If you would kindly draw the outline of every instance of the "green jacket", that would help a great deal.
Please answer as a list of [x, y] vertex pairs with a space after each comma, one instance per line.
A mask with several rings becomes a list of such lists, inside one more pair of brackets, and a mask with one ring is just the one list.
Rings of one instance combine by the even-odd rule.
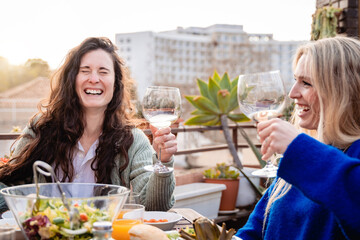
[[[126, 185], [129, 189], [131, 184], [133, 191], [140, 193], [140, 201], [148, 211], [167, 211], [174, 205], [175, 201], [173, 194], [175, 186], [175, 178], [173, 172], [161, 176], [155, 173], [146, 171], [143, 166], [154, 164], [153, 163], [156, 159], [156, 155], [154, 150], [145, 134], [140, 130], [135, 127], [132, 131], [134, 139], [133, 143], [128, 151], [129, 163], [126, 169], [121, 173]], [[118, 168], [124, 160], [124, 157], [120, 153], [116, 158], [117, 167], [113, 169], [111, 176], [112, 184], [117, 185], [121, 185]], [[17, 144], [14, 154], [20, 153], [22, 148], [31, 140], [23, 137]], [[6, 204], [2, 196], [0, 196], [0, 213], [8, 209]], [[32, 178], [24, 180], [13, 185], [25, 184], [29, 184], [33, 182]], [[172, 157], [172, 160], [164, 165], [169, 167], [173, 167], [174, 161]], [[25, 128], [24, 133], [34, 134], [29, 128]], [[40, 182], [45, 182], [45, 179], [40, 177]], [[4, 184], [0, 183], [0, 188], [6, 187]]]

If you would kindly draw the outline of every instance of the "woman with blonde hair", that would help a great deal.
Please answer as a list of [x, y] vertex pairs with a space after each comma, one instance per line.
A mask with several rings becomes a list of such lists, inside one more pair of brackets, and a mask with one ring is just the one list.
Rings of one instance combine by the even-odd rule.
[[[51, 165], [61, 182], [79, 182], [113, 184], [125, 186], [140, 194], [140, 200], [147, 210], [168, 210], [173, 206], [174, 202], [173, 192], [175, 187], [174, 173], [147, 172], [144, 167], [152, 164], [156, 157], [155, 151], [161, 146], [163, 152], [161, 161], [167, 166], [173, 166], [173, 155], [177, 150], [177, 142], [169, 127], [154, 131], [154, 143], [153, 148], [148, 139], [142, 131], [136, 128], [132, 122], [132, 107], [130, 95], [132, 83], [123, 62], [117, 54], [115, 45], [108, 38], [88, 38], [68, 53], [64, 63], [53, 76], [51, 93], [47, 103], [40, 107], [39, 111], [30, 121], [19, 140], [12, 158], [9, 163], [0, 166], [0, 178], [1, 186], [31, 183], [33, 179], [32, 165], [36, 160], [41, 160]], [[2, 197], [0, 203], [0, 212], [8, 209]]]
[[360, 41], [346, 37], [334, 37], [309, 43], [299, 48], [294, 59], [294, 72], [295, 82], [289, 94], [291, 98], [295, 100], [296, 107], [295, 116], [300, 127], [309, 130], [315, 130], [317, 134], [316, 139], [306, 134], [302, 133], [290, 123], [279, 119], [272, 119], [258, 124], [258, 132], [262, 146], [263, 159], [267, 159], [275, 153], [282, 153], [283, 157], [280, 161], [277, 177], [257, 205], [243, 228], [239, 229], [236, 235], [245, 240], [254, 239], [360, 239], [360, 114]]

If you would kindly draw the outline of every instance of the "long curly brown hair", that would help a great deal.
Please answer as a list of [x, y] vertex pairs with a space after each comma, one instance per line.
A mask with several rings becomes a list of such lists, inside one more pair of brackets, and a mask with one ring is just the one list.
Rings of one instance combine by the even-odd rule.
[[121, 154], [126, 161], [120, 164], [119, 176], [129, 163], [127, 152], [133, 142], [133, 136], [131, 132], [133, 126], [131, 122], [133, 106], [131, 102], [131, 95], [132, 81], [123, 62], [116, 53], [116, 48], [108, 38], [88, 38], [69, 52], [63, 65], [53, 74], [51, 81], [51, 92], [49, 98], [38, 105], [39, 110], [30, 121], [29, 126], [36, 136], [27, 134], [20, 137], [31, 139], [21, 152], [11, 160], [11, 164], [7, 164], [0, 167], [0, 182], [11, 185], [24, 178], [33, 177], [32, 165], [37, 160], [41, 160], [55, 166], [55, 172], [61, 169], [64, 174], [61, 181], [72, 181], [74, 177], [72, 158], [76, 144], [84, 133], [84, 113], [75, 89], [75, 83], [82, 57], [87, 53], [94, 50], [101, 49], [110, 54], [113, 60], [115, 73], [115, 84], [113, 97], [106, 109], [100, 137], [95, 157], [92, 161], [91, 167], [94, 171], [97, 183], [111, 183], [111, 171], [116, 165], [114, 160], [116, 155]]

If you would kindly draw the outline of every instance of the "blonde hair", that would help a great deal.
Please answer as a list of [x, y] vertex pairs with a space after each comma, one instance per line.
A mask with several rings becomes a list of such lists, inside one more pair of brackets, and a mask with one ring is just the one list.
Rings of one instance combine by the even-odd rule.
[[[339, 149], [345, 149], [360, 137], [360, 113], [358, 110], [360, 103], [360, 41], [352, 38], [339, 36], [332, 38], [322, 39], [315, 42], [310, 42], [298, 48], [293, 63], [294, 70], [301, 56], [307, 55], [307, 66], [310, 70], [312, 83], [318, 95], [320, 107], [320, 115], [318, 127], [316, 131], [306, 131], [312, 135], [316, 134], [316, 138], [323, 143], [331, 145]], [[265, 212], [264, 229], [267, 216], [273, 203], [278, 199], [284, 196], [291, 188], [291, 185], [284, 180], [279, 177], [269, 197]], [[296, 126], [297, 119], [294, 114], [294, 122]]]

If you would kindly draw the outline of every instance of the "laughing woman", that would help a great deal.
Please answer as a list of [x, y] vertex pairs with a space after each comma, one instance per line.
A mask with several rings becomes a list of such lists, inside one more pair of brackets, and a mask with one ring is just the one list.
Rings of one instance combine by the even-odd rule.
[[283, 153], [283, 157], [280, 161], [277, 178], [258, 203], [245, 226], [235, 234], [245, 240], [250, 239], [327, 239], [360, 239], [360, 116], [360, 41], [344, 37], [336, 37], [312, 42], [299, 48], [294, 60], [295, 72], [294, 70], [295, 82], [289, 94], [295, 101], [297, 108], [295, 117], [300, 127], [309, 130], [317, 130], [317, 140], [299, 131], [292, 125], [279, 119], [273, 119], [258, 124], [258, 132], [262, 146], [263, 159], [267, 159], [275, 153]]
[[[173, 166], [173, 155], [177, 150], [177, 142], [169, 127], [154, 132], [154, 146], [152, 147], [148, 139], [141, 130], [137, 129], [132, 123], [131, 114], [133, 107], [130, 100], [131, 81], [122, 60], [118, 57], [115, 46], [107, 38], [89, 38], [69, 52], [64, 63], [54, 75], [52, 79], [52, 90], [48, 101], [39, 108], [39, 112], [32, 118], [17, 144], [13, 157], [8, 164], [0, 166], [0, 181], [3, 186], [31, 183], [33, 179], [32, 165], [37, 160], [45, 161], [53, 167], [61, 182], [79, 182], [115, 184], [130, 187], [136, 192], [140, 192], [140, 200], [147, 210], [168, 210], [174, 205], [173, 193], [175, 182], [173, 173], [160, 174], [145, 171], [144, 166], [153, 164], [156, 157], [155, 150], [162, 146], [162, 162], [167, 166]], [[0, 200], [0, 212], [4, 211], [7, 207], [3, 199]]]

